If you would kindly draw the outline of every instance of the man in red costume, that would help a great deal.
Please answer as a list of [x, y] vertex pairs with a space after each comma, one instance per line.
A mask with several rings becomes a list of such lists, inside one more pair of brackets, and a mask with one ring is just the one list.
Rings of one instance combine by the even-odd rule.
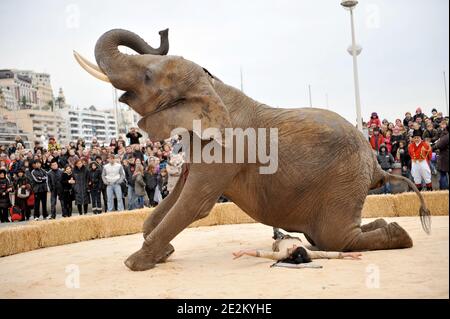
[[419, 190], [422, 190], [422, 180], [425, 180], [427, 190], [432, 190], [431, 172], [429, 163], [432, 157], [432, 150], [430, 145], [426, 142], [422, 140], [422, 135], [420, 130], [415, 130], [413, 134], [413, 142], [409, 145], [408, 150], [409, 154], [411, 158], [412, 167], [411, 172], [414, 179], [414, 182]]

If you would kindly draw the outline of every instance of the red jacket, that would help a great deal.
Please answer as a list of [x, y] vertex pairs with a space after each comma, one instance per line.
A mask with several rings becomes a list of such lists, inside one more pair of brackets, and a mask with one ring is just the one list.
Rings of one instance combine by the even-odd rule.
[[378, 137], [378, 145], [376, 145], [376, 135], [372, 135], [370, 138], [370, 143], [372, 147], [373, 150], [379, 151], [379, 147], [383, 144], [384, 144], [384, 138], [382, 134], [379, 134]]
[[379, 118], [373, 119], [371, 118], [368, 123], [368, 127], [370, 128], [372, 124], [374, 124], [378, 127], [381, 127], [381, 122]]
[[432, 151], [431, 147], [427, 142], [423, 141], [416, 146], [415, 142], [409, 144], [408, 148], [408, 152], [410, 156], [412, 161], [418, 161], [427, 160], [428, 164], [431, 160], [432, 156]]

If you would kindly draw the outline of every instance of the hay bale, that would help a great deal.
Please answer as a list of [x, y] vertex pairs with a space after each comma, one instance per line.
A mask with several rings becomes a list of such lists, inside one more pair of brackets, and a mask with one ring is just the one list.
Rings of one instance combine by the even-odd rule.
[[106, 214], [97, 215], [99, 222], [98, 234], [98, 238], [104, 238], [132, 234], [142, 232], [142, 227], [145, 220], [152, 209], [148, 208], [143, 208], [145, 209], [140, 209], [131, 211], [115, 212], [110, 212]]
[[255, 223], [256, 221], [248, 215], [235, 204], [233, 203], [225, 203], [217, 205], [216, 204], [218, 213], [219, 221], [219, 225], [234, 224], [251, 223]]
[[374, 218], [383, 216], [384, 217], [393, 217], [397, 216], [394, 203], [394, 195], [386, 194], [388, 195], [373, 195], [367, 196], [363, 207], [362, 214], [362, 218]]
[[232, 203], [221, 203], [215, 205], [212, 210], [208, 216], [193, 223], [189, 227], [211, 226], [218, 225], [236, 224], [247, 223], [256, 223], [253, 219], [242, 211], [236, 204]]
[[99, 220], [96, 216], [75, 216], [77, 217], [63, 218], [56, 220], [42, 221], [35, 223], [34, 221], [32, 224], [39, 228], [39, 248], [48, 247], [77, 242], [98, 238]]
[[39, 248], [40, 238], [40, 231], [39, 227], [30, 225], [26, 225], [21, 227], [14, 227], [4, 228], [0, 229], [0, 257], [6, 256], [29, 251], [34, 250]]
[[[399, 194], [394, 197], [394, 202], [396, 210], [397, 216], [419, 216], [420, 201], [417, 195], [413, 191], [412, 192]], [[449, 215], [449, 191], [434, 191], [432, 192], [422, 192], [425, 202], [430, 211], [432, 215]]]

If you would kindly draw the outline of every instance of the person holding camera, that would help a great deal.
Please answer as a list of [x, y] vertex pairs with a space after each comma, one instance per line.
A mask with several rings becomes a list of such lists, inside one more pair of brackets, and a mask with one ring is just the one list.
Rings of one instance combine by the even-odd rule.
[[136, 144], [140, 144], [140, 142], [139, 140], [142, 136], [142, 134], [138, 132], [136, 128], [132, 127], [134, 128], [131, 128], [129, 133], [127, 133], [126, 137], [129, 139], [130, 143], [130, 145]]

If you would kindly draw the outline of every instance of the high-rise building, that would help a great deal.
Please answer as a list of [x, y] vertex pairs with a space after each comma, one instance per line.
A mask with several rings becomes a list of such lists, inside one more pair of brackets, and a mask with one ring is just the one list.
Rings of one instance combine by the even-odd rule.
[[7, 111], [2, 113], [7, 116], [9, 120], [15, 122], [20, 129], [25, 133], [29, 134], [34, 139], [42, 138], [46, 140], [52, 136], [58, 139], [60, 142], [65, 143], [69, 142], [70, 138], [68, 131], [68, 126], [65, 118], [60, 113], [56, 112], [33, 109], [23, 109], [15, 111]]
[[117, 137], [116, 120], [114, 113], [111, 111], [105, 111], [97, 110], [94, 105], [84, 109], [78, 109], [74, 108], [59, 111], [60, 114], [63, 114], [68, 124], [68, 127], [71, 140], [75, 140], [81, 138], [89, 145], [94, 137], [95, 137], [100, 144], [108, 144], [113, 137]]
[[0, 114], [0, 145], [5, 145], [7, 146], [14, 142], [16, 136], [20, 136], [24, 144], [23, 146], [27, 149], [31, 149], [32, 147], [29, 134], [26, 133], [18, 127], [16, 121], [10, 120], [8, 116]]
[[32, 78], [33, 86], [37, 89], [38, 107], [40, 109], [52, 109], [54, 102], [53, 91], [50, 80], [50, 75], [45, 73], [34, 73]]
[[0, 70], [0, 87], [2, 90], [4, 96], [8, 98], [8, 101], [6, 101], [7, 108], [10, 110], [27, 109], [32, 108], [36, 108], [38, 104], [38, 98], [37, 89], [33, 85], [33, 81], [31, 77], [25, 74], [21, 74], [15, 70]]
[[17, 106], [17, 102], [14, 95], [13, 91], [10, 87], [6, 86], [4, 87], [0, 86], [0, 109], [14, 110]]
[[4, 95], [8, 95], [7, 108], [13, 110], [31, 108], [36, 108], [40, 110], [52, 110], [54, 100], [53, 95], [53, 91], [50, 80], [50, 75], [46, 73], [38, 73], [26, 70], [7, 69], [9, 70], [0, 70], [0, 87], [2, 90]]

